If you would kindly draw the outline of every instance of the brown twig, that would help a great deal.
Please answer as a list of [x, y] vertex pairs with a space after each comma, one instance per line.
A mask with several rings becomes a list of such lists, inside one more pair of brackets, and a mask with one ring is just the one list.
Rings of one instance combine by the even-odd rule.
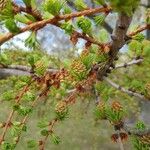
[[62, 20], [71, 19], [81, 16], [87, 16], [92, 14], [104, 12], [108, 12], [112, 10], [111, 9], [110, 7], [97, 7], [99, 8], [95, 8], [86, 10], [79, 12], [74, 12], [70, 14], [55, 16], [54, 18], [40, 21], [33, 23], [21, 29], [20, 30], [19, 32], [15, 34], [11, 33], [7, 33], [7, 34], [1, 36], [0, 39], [0, 45], [1, 45], [5, 42], [17, 35], [24, 32], [32, 30], [36, 30], [35, 29], [37, 30], [42, 28], [48, 24], [57, 25], [58, 22]]
[[110, 85], [118, 90], [119, 90], [129, 95], [129, 96], [133, 96], [145, 101], [150, 101], [150, 99], [147, 98], [143, 95], [139, 93], [131, 91], [131, 90], [126, 89], [123, 87], [115, 83], [111, 80], [109, 78], [103, 77], [104, 82], [105, 81]]
[[[37, 97], [33, 102], [32, 101], [31, 108], [34, 108], [37, 102], [40, 98], [46, 94], [49, 89], [49, 87], [45, 88]], [[26, 123], [29, 116], [29, 114], [27, 114], [23, 119], [21, 122], [21, 123], [22, 128], [24, 124], [25, 126], [25, 122]], [[17, 145], [21, 137], [21, 132], [17, 137], [15, 143], [16, 141], [15, 145]]]
[[150, 25], [148, 24], [146, 25], [145, 25], [141, 27], [140, 27], [135, 31], [131, 32], [128, 34], [126, 35], [130, 37], [134, 36], [139, 33], [145, 30], [150, 29]]
[[119, 64], [115, 65], [115, 68], [113, 69], [125, 68], [133, 65], [137, 65], [143, 62], [145, 60], [141, 58], [136, 60], [135, 59], [129, 62], [123, 63], [124, 64]]
[[[49, 126], [48, 133], [43, 139], [44, 140], [40, 140], [39, 143], [39, 150], [44, 150], [46, 142], [48, 138], [53, 132], [54, 125], [60, 120], [58, 118], [54, 118], [51, 122], [50, 120]], [[74, 90], [68, 97], [66, 100], [63, 101], [67, 103], [66, 104], [67, 106], [71, 104], [74, 104], [75, 102], [75, 95], [76, 97], [78, 92], [79, 94], [79, 91], [78, 90]]]
[[49, 124], [48, 134], [45, 136], [43, 140], [39, 141], [39, 150], [44, 150], [46, 142], [49, 136], [52, 134], [53, 130], [53, 129], [55, 125], [59, 120], [56, 118], [52, 120]]
[[19, 13], [24, 12], [33, 16], [34, 16], [37, 21], [41, 21], [42, 20], [42, 16], [38, 10], [33, 10], [32, 7], [27, 7], [19, 6], [15, 3], [12, 2], [14, 11], [16, 14]]
[[[7, 118], [6, 124], [0, 138], [0, 144], [3, 142], [7, 131], [9, 127], [9, 123], [10, 124], [12, 119], [15, 112], [15, 110], [12, 110], [10, 114], [9, 115], [8, 120]], [[18, 104], [21, 100], [21, 99], [26, 92], [28, 91], [29, 87], [33, 81], [33, 79], [29, 84], [24, 87], [20, 93], [19, 96], [16, 97], [16, 104]]]

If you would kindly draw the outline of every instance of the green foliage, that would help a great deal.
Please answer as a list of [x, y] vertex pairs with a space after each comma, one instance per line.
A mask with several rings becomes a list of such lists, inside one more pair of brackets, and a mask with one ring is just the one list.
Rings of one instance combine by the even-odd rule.
[[18, 79], [21, 79], [19, 80], [27, 84], [30, 83], [31, 79], [31, 77], [27, 76], [22, 76]]
[[49, 133], [50, 132], [46, 129], [43, 129], [41, 132], [42, 137], [43, 136], [47, 136]]
[[82, 17], [79, 17], [77, 21], [77, 24], [78, 28], [79, 28], [85, 33], [89, 34], [91, 32], [92, 28], [92, 24], [90, 20], [90, 19]]
[[131, 53], [132, 54], [133, 54], [137, 56], [140, 56], [142, 53], [142, 47], [143, 47], [142, 43], [136, 40], [132, 40], [129, 44], [128, 47], [129, 45], [129, 49]]
[[7, 65], [11, 64], [11, 62], [7, 55], [4, 53], [3, 52], [0, 56], [0, 64], [4, 65], [8, 66]]
[[21, 23], [27, 24], [33, 22], [37, 21], [36, 20], [32, 15], [26, 14], [22, 15], [24, 14], [16, 14], [14, 17], [15, 20]]
[[24, 100], [30, 102], [30, 101], [34, 101], [35, 99], [35, 94], [32, 92], [28, 91], [24, 94], [23, 99]]
[[64, 32], [70, 35], [73, 33], [74, 26], [73, 28], [72, 22], [68, 21], [70, 22], [66, 22], [61, 25], [61, 28], [66, 31]]
[[95, 109], [94, 111], [94, 115], [96, 120], [101, 119], [107, 119], [106, 112], [106, 105], [104, 103], [100, 103]]
[[146, 40], [144, 40], [143, 43], [143, 55], [148, 57], [149, 55], [150, 57], [150, 41]]
[[142, 143], [138, 138], [134, 137], [132, 141], [134, 146], [134, 149], [137, 150], [149, 150], [150, 146], [147, 144]]
[[18, 111], [20, 107], [18, 106], [20, 105], [17, 104], [13, 105], [13, 109], [14, 111]]
[[35, 63], [35, 70], [34, 71], [39, 75], [43, 75], [48, 67], [49, 66], [49, 62], [47, 58], [46, 57], [45, 55], [44, 57], [43, 57]]
[[137, 40], [135, 41], [142, 42], [145, 38], [145, 36], [141, 33], [136, 34], [135, 37], [134, 35], [132, 39]]
[[22, 115], [20, 116], [25, 116], [31, 113], [32, 112], [32, 108], [30, 107], [19, 106], [19, 108], [17, 110], [18, 114]]
[[10, 132], [13, 137], [17, 137], [21, 132], [22, 130], [20, 125], [22, 124], [19, 122], [14, 122], [13, 124]]
[[94, 18], [96, 25], [102, 25], [104, 23], [105, 19], [105, 15], [101, 15], [94, 17]]
[[[52, 142], [57, 145], [60, 143], [60, 136], [55, 135], [53, 127], [56, 122], [62, 123], [70, 114], [83, 114], [81, 117], [85, 120], [83, 111], [86, 107], [86, 114], [89, 115], [87, 111], [94, 107], [93, 99], [99, 97], [100, 102], [94, 109], [94, 113], [96, 121], [101, 120], [107, 120], [114, 126], [124, 122], [126, 114], [126, 107], [128, 111], [131, 103], [127, 103], [134, 98], [129, 98], [113, 88], [109, 86], [103, 81], [98, 82], [95, 78], [97, 74], [96, 69], [102, 70], [107, 63], [111, 63], [112, 59], [116, 59], [110, 57], [109, 53], [103, 53], [103, 48], [100, 44], [94, 45], [98, 41], [106, 46], [110, 50], [110, 36], [106, 30], [100, 29], [96, 34], [97, 28], [93, 28], [94, 23], [102, 25], [108, 13], [103, 11], [102, 15], [94, 14], [94, 19], [93, 23], [84, 13], [87, 12], [91, 14], [92, 9], [88, 10], [88, 6], [84, 0], [69, 1], [74, 3], [76, 9], [80, 11], [85, 10], [82, 16], [75, 19], [71, 19], [70, 15], [64, 15], [70, 17], [69, 19], [61, 20], [62, 15], [74, 12], [64, 0], [45, 0], [42, 6], [38, 7], [35, 0], [23, 0], [26, 8], [25, 13], [19, 10], [15, 10], [12, 7], [12, 2], [8, 1], [8, 4], [4, 4], [2, 11], [0, 13], [0, 21], [5, 24], [6, 28], [15, 35], [21, 31], [19, 27], [25, 26], [28, 27], [31, 23], [40, 21], [36, 21], [37, 16], [33, 14], [41, 13], [42, 19], [52, 19], [53, 24], [62, 29], [71, 36], [72, 42], [75, 43], [83, 36], [86, 43], [81, 55], [78, 55], [74, 49], [69, 56], [69, 58], [61, 59], [53, 57], [49, 54], [41, 50], [35, 50], [40, 46], [37, 39], [37, 30], [41, 28], [39, 24], [38, 24], [37, 28], [31, 29], [31, 33], [25, 41], [25, 46], [29, 48], [31, 51], [5, 50], [0, 56], [0, 67], [12, 67], [10, 65], [21, 65], [30, 67], [32, 72], [31, 77], [26, 76], [10, 78], [6, 79], [6, 81], [0, 81], [0, 87], [2, 87], [1, 95], [2, 105], [8, 103], [12, 106], [16, 116], [14, 118], [10, 116], [10, 123], [9, 127], [10, 134], [4, 138], [1, 149], [8, 150], [14, 149], [17, 143], [17, 137], [20, 136], [22, 131], [26, 132], [28, 128], [24, 122], [31, 113], [33, 114], [32, 122], [37, 124], [36, 126], [40, 128], [41, 132], [40, 132], [44, 139], [49, 136]], [[121, 84], [125, 81], [124, 85], [148, 97], [148, 90], [146, 86], [150, 76], [149, 71], [150, 42], [146, 40], [143, 34], [139, 33], [132, 37], [132, 39], [128, 45], [130, 56], [142, 56], [146, 59], [143, 63], [129, 69], [126, 75], [122, 70], [116, 69], [110, 78]], [[117, 11], [119, 13], [125, 13], [128, 15], [132, 15], [133, 10], [137, 7], [139, 0], [128, 0], [124, 1], [118, 0], [111, 0], [107, 1], [103, 0], [95, 0], [94, 2], [98, 5], [110, 4], [113, 10]], [[135, 143], [135, 147], [140, 150], [148, 150], [149, 146], [148, 144], [143, 142], [143, 137], [134, 136]], [[38, 149], [38, 141], [31, 140], [26, 143], [28, 148]], [[71, 113], [69, 107], [72, 104], [76, 102], [76, 100], [82, 100], [80, 107], [77, 105], [77, 109]], [[146, 127], [144, 123], [138, 122], [135, 129], [139, 131], [144, 131]], [[51, 68], [62, 69], [58, 71], [48, 74], [47, 69]], [[35, 110], [34, 105], [36, 98], [40, 98], [40, 106], [39, 104]], [[34, 133], [35, 126], [29, 126], [30, 134]], [[115, 101], [115, 99], [122, 100], [126, 106], [121, 105], [122, 102]], [[0, 126], [5, 129], [5, 122], [2, 122]], [[131, 59], [125, 54], [123, 60]], [[146, 18], [147, 24], [149, 21], [149, 14], [147, 14]], [[50, 118], [54, 118], [54, 124], [48, 119]], [[25, 91], [21, 91], [28, 85], [30, 86]], [[46, 92], [42, 95], [43, 89], [49, 89]], [[88, 124], [92, 119], [88, 115]], [[121, 79], [120, 74], [125, 74], [125, 76]], [[34, 79], [34, 83], [30, 85], [31, 80]], [[127, 77], [136, 74], [133, 78]], [[32, 11], [32, 13], [28, 15], [28, 11]], [[94, 132], [94, 130], [90, 125], [90, 129]], [[143, 80], [143, 73], [146, 76]], [[75, 34], [79, 32], [81, 36]], [[70, 142], [68, 137], [66, 142]], [[81, 12], [76, 16], [80, 16]], [[7, 83], [9, 85], [2, 86]], [[36, 118], [34, 114], [38, 114]], [[75, 117], [74, 121], [79, 117]], [[37, 122], [37, 118], [41, 120]], [[14, 121], [16, 120], [20, 120], [20, 122]], [[43, 140], [39, 141], [39, 145]], [[12, 137], [12, 142], [9, 142]], [[61, 129], [61, 134], [63, 134]]]
[[20, 32], [20, 30], [17, 26], [14, 20], [12, 19], [7, 19], [5, 22], [5, 27], [11, 32], [15, 34], [19, 32]]
[[114, 92], [112, 87], [110, 87], [104, 83], [100, 82], [98, 82], [95, 86], [96, 89], [99, 94], [100, 92], [101, 97], [104, 101], [108, 101], [109, 99], [110, 98], [114, 95], [111, 93], [115, 93]]
[[86, 52], [87, 51], [83, 51], [80, 57], [81, 62], [85, 65], [87, 69], [90, 69], [93, 65], [101, 62], [105, 62], [107, 59], [107, 55], [103, 54], [99, 54], [99, 49], [97, 49], [93, 48], [93, 50], [91, 47], [91, 50]]
[[125, 13], [130, 16], [131, 16], [134, 10], [138, 7], [140, 0], [128, 0], [124, 1], [120, 0], [109, 0], [113, 9], [117, 10], [116, 11]]
[[105, 0], [94, 0], [95, 3], [101, 5], [105, 5]]
[[27, 39], [25, 41], [25, 46], [30, 48], [31, 49], [36, 49], [39, 45], [39, 43], [37, 39], [37, 34], [36, 36], [37, 32], [35, 31], [31, 32], [31, 33]]
[[29, 64], [32, 66], [34, 66], [35, 62], [35, 60], [34, 56], [29, 55], [27, 59]]
[[63, 120], [68, 117], [68, 111], [69, 113], [68, 108], [66, 102], [62, 101], [59, 101], [56, 106], [55, 109], [56, 118], [62, 121]]
[[79, 10], [83, 10], [87, 8], [87, 6], [85, 2], [83, 1], [85, 0], [75, 0], [75, 2], [74, 2], [77, 9]]
[[37, 146], [37, 142], [34, 140], [29, 140], [27, 143], [27, 147], [30, 149], [38, 147]]
[[136, 123], [136, 129], [141, 130], [142, 130], [146, 129], [146, 125], [143, 123], [145, 122], [139, 121]]
[[139, 91], [145, 93], [145, 89], [143, 85], [143, 82], [139, 80], [133, 79], [130, 83], [130, 87], [136, 90], [137, 91]]
[[63, 9], [63, 14], [70, 14], [72, 11], [70, 7], [68, 6], [64, 6]]
[[95, 65], [97, 61], [96, 62], [97, 58], [97, 55], [93, 53], [90, 53], [84, 56], [81, 56], [81, 60], [84, 65], [85, 65], [87, 69], [90, 69], [94, 63]]
[[14, 17], [16, 21], [27, 24], [30, 20], [26, 17], [24, 16], [26, 15], [18, 14], [16, 15], [14, 16], [16, 17]]
[[149, 24], [150, 24], [150, 9], [147, 9], [146, 14], [146, 23]]
[[9, 101], [14, 99], [14, 91], [11, 90], [9, 91], [4, 92], [1, 96], [1, 99], [5, 101]]
[[105, 43], [109, 41], [109, 36], [108, 32], [104, 29], [101, 29], [99, 32], [99, 33], [98, 37], [100, 41]]
[[118, 109], [115, 109], [111, 107], [110, 108], [108, 107], [107, 106], [106, 115], [109, 121], [113, 123], [114, 124], [119, 124], [122, 120], [125, 114], [124, 113], [124, 112], [122, 108], [117, 110]]
[[32, 6], [31, 5], [32, 0], [23, 0], [24, 4], [28, 7]]
[[0, 13], [0, 22], [4, 22], [8, 19], [13, 19], [14, 15], [14, 14], [12, 6], [11, 0], [3, 0], [5, 1], [1, 4], [2, 6]]
[[25, 116], [31, 113], [32, 112], [32, 108], [30, 107], [25, 107], [17, 104], [13, 106], [13, 110], [18, 112], [19, 115], [24, 116]]
[[53, 15], [57, 15], [61, 12], [60, 11], [63, 7], [65, 2], [61, 0], [46, 0], [44, 4], [43, 5], [44, 10], [48, 12]]
[[5, 27], [11, 32], [15, 34], [19, 32], [20, 32], [20, 30], [17, 26], [14, 20], [12, 19], [7, 19], [5, 22]]
[[79, 60], [74, 60], [72, 64], [71, 63], [69, 72], [71, 75], [71, 77], [72, 75], [75, 80], [80, 81], [86, 78], [88, 74], [89, 70], [87, 70], [85, 65]]
[[124, 110], [119, 102], [115, 102], [115, 100], [111, 105], [106, 103], [101, 102], [98, 104], [94, 114], [95, 114], [96, 119], [105, 119], [109, 120], [112, 124], [116, 125], [120, 123], [123, 119], [125, 115], [125, 111]]
[[48, 126], [49, 124], [48, 120], [46, 119], [42, 119], [42, 120], [38, 122], [37, 126], [40, 128], [44, 128]]
[[59, 136], [58, 136], [53, 133], [52, 132], [50, 139], [51, 137], [51, 141], [55, 144], [58, 145], [61, 141]]
[[26, 85], [26, 83], [21, 81], [18, 81], [15, 85], [15, 89], [18, 90], [22, 88]]
[[1, 147], [2, 150], [14, 150], [15, 146], [15, 144], [11, 144], [8, 142], [2, 142]]

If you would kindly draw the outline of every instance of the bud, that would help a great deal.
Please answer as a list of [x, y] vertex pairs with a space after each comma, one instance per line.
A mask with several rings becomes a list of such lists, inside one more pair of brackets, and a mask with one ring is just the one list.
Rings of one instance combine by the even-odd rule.
[[56, 113], [63, 113], [67, 111], [67, 105], [65, 101], [59, 101], [56, 106], [55, 109]]
[[123, 109], [123, 108], [119, 102], [116, 101], [112, 103], [112, 109], [116, 111], [122, 111]]
[[0, 0], [0, 7], [1, 11], [5, 8], [8, 2], [8, 0]]
[[104, 111], [105, 109], [105, 103], [103, 102], [99, 102], [97, 106], [97, 107], [100, 111]]
[[116, 143], [118, 142], [119, 137], [120, 135], [121, 141], [126, 141], [128, 137], [127, 133], [123, 132], [121, 132], [121, 134], [120, 132], [118, 136], [118, 134], [114, 134], [111, 136], [111, 140]]
[[70, 66], [70, 71], [69, 69], [70, 77], [74, 79], [71, 84], [74, 86], [75, 86], [78, 81], [81, 81], [87, 77], [88, 71], [86, 68], [86, 67], [80, 60], [76, 59], [75, 59]]
[[68, 110], [67, 103], [64, 101], [59, 101], [56, 106], [55, 108], [56, 116], [57, 114], [57, 119], [62, 120], [64, 120], [68, 114]]
[[88, 49], [84, 49], [81, 54], [81, 58], [83, 58], [89, 55], [89, 50]]
[[48, 66], [43, 60], [40, 60], [36, 62], [35, 65], [35, 72], [39, 75], [43, 75], [46, 70]]
[[150, 134], [146, 134], [148, 135], [143, 135], [139, 138], [141, 142], [145, 144], [149, 144], [150, 142]]

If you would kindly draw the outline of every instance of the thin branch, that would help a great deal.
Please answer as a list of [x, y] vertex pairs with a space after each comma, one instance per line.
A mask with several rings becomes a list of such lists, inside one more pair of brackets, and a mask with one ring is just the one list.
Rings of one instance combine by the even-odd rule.
[[76, 34], [77, 38], [81, 38], [87, 41], [96, 45], [97, 45], [102, 48], [102, 50], [106, 47], [104, 46], [108, 46], [109, 48], [110, 44], [111, 43], [107, 43], [105, 44], [100, 42], [92, 37], [86, 35], [82, 33], [80, 33], [76, 31], [73, 32]]
[[20, 6], [15, 3], [13, 3], [12, 2], [14, 11], [16, 14], [19, 13], [24, 12], [29, 14], [35, 17], [36, 20], [41, 21], [42, 20], [42, 16], [38, 10], [33, 10], [32, 7], [26, 7]]
[[[106, 22], [104, 21], [105, 22], [101, 25], [111, 34], [113, 31], [112, 27]], [[76, 10], [74, 3], [69, 0], [67, 0], [67, 4], [73, 9]], [[94, 20], [95, 15], [92, 15], [87, 17], [90, 18], [92, 20]], [[92, 8], [94, 8], [93, 6]]]
[[139, 136], [150, 135], [150, 128], [147, 128], [143, 130], [139, 130], [132, 128], [127, 125], [124, 125], [123, 129], [129, 134], [132, 135]]
[[115, 83], [111, 80], [105, 77], [103, 77], [104, 82], [105, 81], [110, 85], [118, 90], [119, 90], [129, 95], [129, 96], [133, 96], [138, 98], [142, 100], [149, 101], [150, 101], [150, 99], [148, 99], [143, 95], [129, 90], [124, 88], [125, 87], [122, 87], [119, 85]]
[[129, 66], [140, 64], [142, 61], [143, 63], [143, 59], [139, 59], [137, 60], [133, 60], [130, 62], [125, 63], [116, 65], [115, 68], [115, 69], [124, 68], [125, 68]]
[[[0, 78], [5, 78], [11, 76], [21, 76], [26, 75], [24, 76], [29, 76], [31, 75], [30, 70], [31, 72], [31, 67], [19, 65], [10, 65], [8, 66], [4, 67], [6, 68], [2, 67], [4, 68], [0, 68]], [[135, 60], [133, 60], [130, 62], [116, 65], [115, 68], [111, 68], [114, 69], [125, 68], [130, 66], [139, 64], [143, 62], [143, 61], [142, 57], [141, 59]], [[48, 72], [56, 72], [59, 70], [57, 69], [47, 69]]]
[[44, 150], [45, 146], [49, 136], [52, 134], [53, 130], [53, 129], [55, 125], [58, 121], [58, 119], [56, 118], [52, 120], [49, 124], [49, 126], [48, 133], [43, 140], [39, 141], [39, 150]]
[[22, 75], [29, 76], [30, 74], [30, 73], [26, 71], [23, 71], [16, 69], [2, 68], [0, 68], [0, 80], [1, 78], [4, 79], [10, 76], [24, 76]]
[[[57, 117], [55, 118], [51, 121], [50, 120], [49, 126], [48, 133], [43, 139], [39, 141], [39, 150], [44, 150], [45, 148], [45, 146], [49, 136], [53, 133], [53, 129], [55, 125], [59, 120]], [[74, 104], [74, 100], [77, 95], [77, 93], [80, 91], [74, 91], [74, 92], [70, 94], [72, 95], [69, 95], [67, 99], [63, 101], [67, 103], [66, 104], [67, 106], [73, 104]]]
[[14, 69], [22, 71], [30, 72], [31, 68], [27, 66], [19, 65], [10, 65], [5, 67], [8, 69]]
[[[10, 76], [21, 76], [25, 75], [26, 76], [30, 76], [31, 74], [31, 67], [19, 65], [10, 65], [6, 66], [2, 67], [4, 68], [0, 68], [0, 78], [6, 78]], [[47, 69], [48, 72], [54, 72], [52, 73], [59, 71], [58, 69]]]
[[126, 35], [130, 37], [134, 36], [139, 33], [145, 30], [150, 29], [150, 25], [148, 24], [146, 25], [145, 25], [141, 27], [140, 27], [135, 31], [129, 33]]
[[57, 27], [58, 22], [62, 20], [66, 20], [75, 18], [81, 16], [86, 16], [91, 15], [96, 13], [107, 12], [111, 11], [111, 8], [109, 7], [106, 8], [102, 7], [97, 7], [99, 8], [95, 8], [86, 10], [79, 12], [74, 12], [70, 14], [55, 16], [54, 18], [40, 21], [33, 23], [21, 29], [20, 30], [19, 32], [15, 34], [11, 33], [8, 33], [4, 35], [0, 36], [0, 45], [1, 45], [5, 42], [17, 35], [24, 32], [32, 30], [38, 30], [42, 28], [48, 24], [56, 25]]
[[[10, 113], [8, 118], [6, 122], [6, 124], [2, 133], [0, 137], [0, 144], [4, 141], [6, 133], [9, 127], [9, 123], [10, 124], [15, 112], [14, 108]], [[24, 87], [21, 91], [20, 93], [16, 98], [16, 104], [18, 104], [21, 100], [21, 99], [25, 93], [26, 93], [29, 88], [29, 87], [33, 81], [33, 79], [30, 83], [25, 86]]]
[[[38, 100], [39, 102], [40, 98], [42, 98], [45, 94], [47, 91], [48, 93], [49, 87], [47, 87], [42, 90], [42, 91], [36, 98], [32, 103], [30, 107], [33, 109], [36, 105], [37, 103]], [[27, 114], [22, 120], [20, 125], [21, 125], [22, 128], [26, 123], [28, 118], [29, 118], [29, 114]], [[21, 134], [22, 132], [18, 134], [16, 138], [15, 145], [17, 145], [18, 144], [21, 137]]]

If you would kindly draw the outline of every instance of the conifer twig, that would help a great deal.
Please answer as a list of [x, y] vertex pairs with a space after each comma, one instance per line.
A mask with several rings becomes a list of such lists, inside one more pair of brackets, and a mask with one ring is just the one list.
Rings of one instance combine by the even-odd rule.
[[1, 45], [10, 39], [19, 34], [27, 31], [33, 30], [37, 29], [35, 30], [38, 30], [42, 28], [48, 24], [56, 25], [57, 27], [58, 22], [62, 20], [71, 19], [82, 16], [86, 16], [91, 15], [96, 13], [107, 12], [111, 11], [111, 8], [109, 7], [99, 7], [97, 8], [89, 9], [78, 12], [74, 12], [70, 14], [62, 15], [57, 16], [51, 19], [44, 20], [38, 21], [29, 25], [28, 25], [25, 27], [20, 29], [20, 31], [18, 33], [14, 34], [10, 32], [4, 35], [0, 36], [0, 45]]
[[142, 100], [149, 101], [150, 101], [150, 100], [143, 95], [139, 93], [128, 90], [121, 86], [117, 84], [108, 78], [107, 77], [103, 77], [104, 82], [105, 81], [110, 85], [118, 90], [123, 92], [129, 95], [129, 96], [133, 96], [138, 98]]
[[145, 30], [150, 29], [150, 24], [145, 24], [147, 25], [144, 25], [138, 28], [138, 29], [127, 34], [127, 36], [131, 37], [134, 36], [139, 33]]
[[139, 64], [143, 62], [143, 59], [139, 59], [137, 60], [133, 60], [129, 62], [121, 64], [117, 64], [115, 67], [115, 69], [123, 68], [127, 68], [126, 67]]
[[[10, 124], [15, 112], [14, 108], [10, 113], [8, 118], [6, 122], [6, 124], [0, 137], [0, 144], [4, 141], [5, 137], [6, 134], [9, 127], [9, 123]], [[25, 86], [24, 87], [21, 91], [20, 93], [16, 98], [16, 104], [18, 104], [21, 100], [21, 99], [26, 92], [28, 91], [29, 87], [33, 81], [33, 79], [30, 83]]]

